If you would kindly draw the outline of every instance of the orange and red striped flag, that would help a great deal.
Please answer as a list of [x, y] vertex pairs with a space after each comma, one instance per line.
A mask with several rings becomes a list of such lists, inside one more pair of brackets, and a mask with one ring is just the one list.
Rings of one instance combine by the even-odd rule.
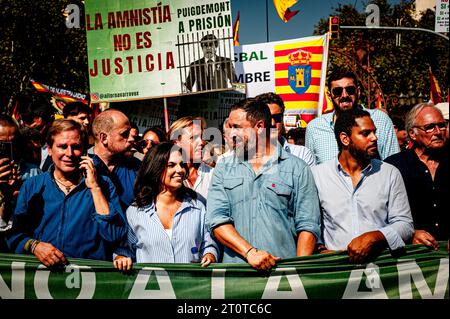
[[326, 61], [323, 60], [326, 55], [325, 49], [326, 39], [325, 35], [318, 37], [310, 37], [298, 42], [286, 43], [278, 44], [274, 46], [275, 70], [275, 91], [283, 100], [287, 111], [294, 110], [300, 114], [317, 114], [319, 104], [320, 96], [324, 92], [320, 88], [324, 85], [321, 80], [326, 66]]
[[233, 28], [233, 44], [234, 46], [238, 46], [240, 45], [239, 40], [239, 34], [240, 16], [240, 12], [238, 11], [235, 22], [234, 21]]
[[430, 95], [431, 101], [435, 104], [443, 102], [442, 93], [441, 95], [441, 90], [437, 81], [437, 80], [433, 74], [432, 71], [431, 67], [429, 67], [430, 87]]
[[279, 16], [285, 23], [287, 22], [299, 12], [299, 10], [292, 11], [291, 12], [289, 8], [299, 1], [297, 0], [273, 0], [274, 4], [274, 5]]

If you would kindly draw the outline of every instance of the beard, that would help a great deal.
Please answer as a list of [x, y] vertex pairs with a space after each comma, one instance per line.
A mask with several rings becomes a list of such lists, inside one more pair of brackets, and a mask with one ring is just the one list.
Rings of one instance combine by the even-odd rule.
[[352, 143], [349, 146], [349, 153], [358, 161], [362, 163], [366, 163], [368, 162], [372, 159], [380, 159], [380, 155], [376, 146], [375, 151], [371, 151], [365, 150], [358, 148]]
[[[339, 99], [336, 103], [336, 99], [332, 99], [333, 106], [336, 114], [340, 114], [340, 113], [350, 109], [353, 109], [358, 103], [358, 96], [355, 96], [355, 100], [354, 103], [350, 96], [346, 96], [346, 97], [339, 98]], [[341, 103], [346, 103], [344, 102], [348, 102], [352, 103], [352, 104], [351, 108], [341, 109], [340, 104]]]

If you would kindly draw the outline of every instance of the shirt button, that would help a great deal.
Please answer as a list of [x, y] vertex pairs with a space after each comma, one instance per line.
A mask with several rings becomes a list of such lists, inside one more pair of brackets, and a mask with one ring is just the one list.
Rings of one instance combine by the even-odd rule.
[[435, 223], [435, 226], [438, 227], [440, 225], [437, 223]]
[[436, 207], [438, 205], [434, 204], [433, 203], [433, 207]]
[[425, 173], [428, 173], [428, 170], [425, 170]]

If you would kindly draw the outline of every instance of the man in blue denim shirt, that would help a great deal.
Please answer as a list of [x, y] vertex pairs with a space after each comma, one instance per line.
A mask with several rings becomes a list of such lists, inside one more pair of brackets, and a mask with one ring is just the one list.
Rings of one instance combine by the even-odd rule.
[[271, 115], [266, 103], [252, 99], [246, 99], [233, 106], [229, 117], [230, 135], [233, 140], [234, 155], [225, 158], [216, 166], [209, 191], [207, 205], [207, 227], [225, 247], [223, 263], [241, 263], [246, 261], [254, 268], [264, 270], [270, 269], [281, 258], [309, 255], [313, 253], [316, 241], [320, 236], [320, 215], [318, 197], [312, 174], [308, 165], [303, 161], [285, 151], [277, 141], [277, 129], [270, 131]]

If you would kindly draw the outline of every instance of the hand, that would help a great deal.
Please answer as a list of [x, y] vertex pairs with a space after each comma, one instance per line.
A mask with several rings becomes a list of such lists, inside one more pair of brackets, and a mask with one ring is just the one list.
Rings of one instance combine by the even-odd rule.
[[113, 262], [113, 266], [121, 271], [130, 271], [132, 268], [133, 263], [132, 262], [131, 258], [123, 256], [117, 256]]
[[207, 253], [202, 257], [201, 264], [202, 267], [206, 267], [211, 263], [217, 262], [216, 261], [216, 259], [214, 255], [210, 253]]
[[41, 263], [47, 267], [54, 266], [58, 264], [67, 264], [68, 262], [65, 257], [63, 253], [51, 244], [49, 243], [41, 242], [36, 245], [34, 250], [34, 254]]
[[9, 183], [11, 178], [13, 167], [13, 161], [12, 161], [8, 158], [3, 158], [1, 159], [0, 160], [0, 183]]
[[273, 256], [273, 255], [266, 251], [254, 248], [254, 249], [250, 250], [248, 254], [247, 255], [247, 262], [254, 268], [260, 270], [269, 270], [274, 266], [275, 266], [277, 261], [282, 260], [280, 259], [282, 258]]
[[367, 258], [373, 251], [377, 244], [385, 240], [384, 235], [379, 231], [372, 231], [363, 234], [353, 239], [350, 243], [347, 248], [347, 254], [348, 252], [350, 262], [355, 263], [360, 263], [364, 262]]
[[415, 230], [415, 231], [412, 243], [415, 244], [422, 244], [435, 250], [439, 250], [439, 244], [431, 234], [424, 230]]
[[81, 156], [80, 167], [80, 169], [84, 172], [85, 178], [85, 183], [87, 187], [87, 188], [91, 189], [99, 187], [98, 183], [97, 182], [96, 173], [93, 161], [89, 156]]

